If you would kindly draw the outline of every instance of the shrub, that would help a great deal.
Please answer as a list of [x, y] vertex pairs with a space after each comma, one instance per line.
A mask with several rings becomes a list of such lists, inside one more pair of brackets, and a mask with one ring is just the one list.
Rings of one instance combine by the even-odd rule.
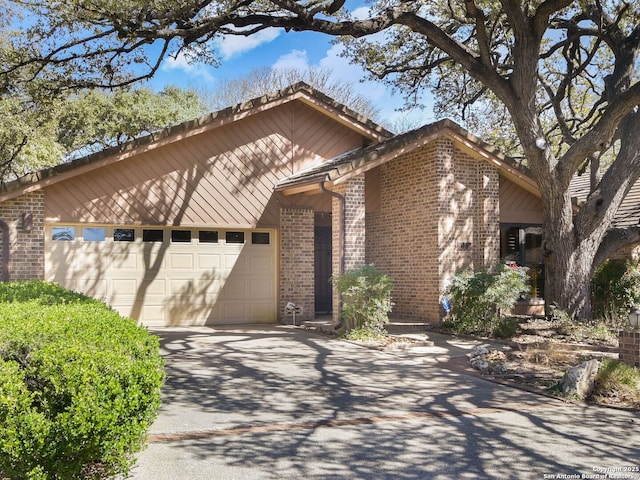
[[344, 323], [342, 329], [343, 333], [355, 335], [360, 338], [386, 336], [385, 325], [389, 322], [388, 315], [392, 309], [391, 294], [392, 284], [390, 277], [380, 272], [372, 265], [363, 265], [340, 276], [334, 277], [332, 281], [341, 294], [342, 306], [341, 312]]
[[454, 276], [450, 285], [443, 293], [443, 297], [447, 298], [450, 304], [450, 311], [445, 318], [443, 326], [459, 333], [500, 336], [504, 337], [512, 335], [517, 327], [517, 323], [512, 320], [507, 320], [506, 315], [513, 307], [516, 301], [523, 295], [529, 292], [530, 287], [526, 268], [508, 266], [503, 264], [494, 272], [475, 272], [467, 271]]
[[103, 478], [111, 475], [126, 474], [132, 463], [132, 455], [142, 448], [148, 428], [155, 417], [160, 404], [160, 390], [164, 376], [158, 340], [131, 320], [122, 317], [101, 302], [44, 282], [0, 283], [0, 477], [44, 479]]
[[633, 306], [640, 304], [640, 268], [637, 263], [627, 263], [617, 260], [608, 260], [597, 269], [591, 285], [594, 318], [605, 319], [615, 327], [619, 327], [620, 322], [625, 322], [628, 314]]

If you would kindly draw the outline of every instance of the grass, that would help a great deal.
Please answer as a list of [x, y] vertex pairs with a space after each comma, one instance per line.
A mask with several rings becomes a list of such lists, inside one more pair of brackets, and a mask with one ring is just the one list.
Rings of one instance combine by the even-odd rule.
[[611, 403], [638, 408], [640, 407], [640, 370], [625, 364], [618, 360], [612, 359], [605, 359], [601, 367], [595, 380], [595, 388], [592, 395], [593, 399], [600, 403], [610, 404]]

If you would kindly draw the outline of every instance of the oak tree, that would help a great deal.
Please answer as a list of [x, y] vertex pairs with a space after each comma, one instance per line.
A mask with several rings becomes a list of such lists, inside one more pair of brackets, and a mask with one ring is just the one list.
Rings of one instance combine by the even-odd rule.
[[[370, 6], [367, 16], [352, 16], [343, 8], [344, 0], [224, 0], [186, 0], [179, 2], [164, 0], [69, 0], [60, 3], [43, 0], [4, 1], [3, 7], [15, 19], [30, 17], [30, 21], [4, 20], [24, 33], [11, 44], [12, 57], [0, 59], [0, 89], [11, 85], [10, 79], [18, 74], [26, 81], [42, 80], [55, 88], [66, 88], [73, 84], [114, 86], [153, 76], [165, 56], [179, 54], [215, 63], [217, 59], [210, 40], [220, 35], [250, 35], [268, 28], [314, 31], [345, 39], [354, 58], [367, 66], [371, 74], [404, 90], [410, 99], [419, 97], [425, 86], [463, 105], [496, 102], [507, 113], [528, 168], [540, 188], [544, 212], [547, 298], [580, 319], [590, 316], [589, 281], [596, 266], [620, 247], [640, 240], [640, 227], [612, 228], [612, 221], [626, 194], [640, 175], [640, 85], [638, 78], [640, 39], [640, 7], [631, 2], [612, 0], [380, 0]], [[584, 202], [574, 203], [569, 187], [573, 177], [587, 165], [592, 165], [591, 189]], [[603, 157], [609, 160], [605, 171], [596, 167]]]

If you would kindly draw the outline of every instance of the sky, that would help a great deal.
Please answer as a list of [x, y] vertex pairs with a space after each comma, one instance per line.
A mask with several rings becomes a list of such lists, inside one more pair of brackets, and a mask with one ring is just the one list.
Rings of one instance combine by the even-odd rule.
[[389, 125], [400, 123], [408, 114], [409, 121], [417, 126], [434, 121], [430, 103], [423, 109], [415, 109], [406, 114], [396, 110], [404, 105], [402, 97], [380, 82], [362, 81], [366, 75], [365, 71], [357, 65], [350, 65], [346, 59], [339, 56], [342, 45], [332, 43], [332, 37], [312, 32], [286, 32], [282, 29], [266, 29], [251, 37], [229, 36], [216, 41], [215, 46], [220, 58], [220, 66], [214, 67], [199, 63], [191, 64], [181, 57], [177, 59], [169, 58], [165, 60], [155, 78], [150, 81], [150, 86], [156, 90], [161, 90], [164, 86], [173, 84], [187, 88], [202, 84], [209, 84], [214, 90], [217, 80], [240, 77], [258, 67], [284, 68], [315, 66], [330, 70], [336, 77], [351, 83], [380, 109], [380, 120]]

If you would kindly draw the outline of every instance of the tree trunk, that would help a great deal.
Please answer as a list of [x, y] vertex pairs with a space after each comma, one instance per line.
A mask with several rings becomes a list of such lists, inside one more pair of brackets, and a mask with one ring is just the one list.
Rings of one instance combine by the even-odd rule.
[[571, 318], [578, 320], [587, 320], [592, 318], [590, 287], [593, 259], [597, 249], [592, 247], [592, 242], [583, 242], [577, 247], [572, 244], [571, 239], [550, 238], [547, 232], [546, 239], [546, 247], [551, 249], [551, 253], [545, 258], [545, 309], [548, 316], [552, 314], [552, 309], [556, 307], [568, 313]]
[[581, 230], [576, 223], [570, 195], [566, 190], [559, 187], [551, 175], [546, 178], [548, 184], [543, 187], [545, 194], [542, 199], [544, 207], [544, 236], [543, 251], [545, 262], [545, 308], [547, 316], [551, 316], [552, 308], [556, 307], [566, 312], [572, 318], [578, 320], [586, 320], [592, 317], [590, 290], [590, 285], [596, 253], [602, 240], [603, 228]]

